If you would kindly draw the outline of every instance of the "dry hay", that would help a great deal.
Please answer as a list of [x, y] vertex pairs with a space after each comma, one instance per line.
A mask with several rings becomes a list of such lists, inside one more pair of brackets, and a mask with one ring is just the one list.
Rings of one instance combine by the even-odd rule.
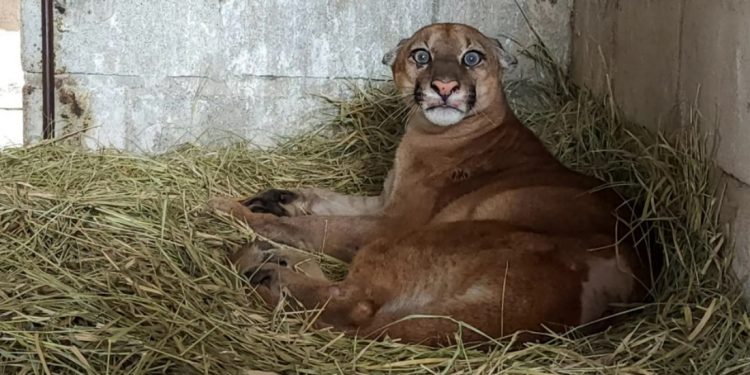
[[[656, 292], [656, 303], [632, 307], [632, 317], [607, 331], [585, 337], [577, 332], [513, 350], [503, 340], [489, 353], [459, 346], [437, 350], [388, 342], [369, 342], [311, 329], [314, 312], [290, 313], [262, 308], [247, 282], [232, 271], [224, 258], [227, 251], [253, 238], [252, 231], [226, 218], [206, 213], [202, 205], [212, 195], [242, 195], [271, 186], [319, 185], [346, 192], [377, 192], [402, 127], [400, 106], [389, 88], [357, 90], [352, 100], [330, 102], [339, 114], [326, 128], [292, 139], [267, 152], [247, 148], [244, 143], [210, 149], [188, 146], [152, 158], [111, 151], [89, 152], [62, 142], [0, 151], [0, 373], [95, 374], [191, 373], [236, 374], [248, 369], [311, 374], [343, 373], [674, 374], [750, 374], [750, 319], [741, 307], [737, 283], [729, 272], [730, 252], [717, 218], [719, 203], [715, 196], [709, 151], [693, 124], [687, 124], [688, 131], [668, 140], [623, 121], [613, 107], [572, 86], [542, 52], [533, 53], [546, 80], [510, 84], [511, 97], [534, 99], [514, 102], [519, 114], [568, 165], [606, 180], [645, 203], [642, 220], [651, 222], [667, 257], [667, 268]], [[329, 259], [321, 259], [330, 272], [341, 272], [343, 266]]]

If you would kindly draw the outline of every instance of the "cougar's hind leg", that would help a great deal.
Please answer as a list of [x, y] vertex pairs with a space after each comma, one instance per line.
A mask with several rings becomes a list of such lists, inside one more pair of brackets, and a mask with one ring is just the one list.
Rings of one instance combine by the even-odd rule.
[[276, 264], [282, 267], [286, 267], [290, 269], [308, 276], [314, 279], [323, 280], [327, 280], [319, 264], [313, 255], [305, 252], [275, 245], [269, 242], [261, 240], [257, 240], [252, 243], [244, 246], [238, 250], [229, 257], [231, 262], [235, 265], [238, 271], [243, 274], [252, 269], [258, 268], [265, 264]]
[[[433, 302], [422, 306], [414, 306], [396, 310], [391, 310], [385, 305], [375, 313], [371, 322], [360, 330], [364, 337], [373, 338], [386, 336], [404, 343], [435, 346], [452, 345], [457, 342], [457, 336], [464, 343], [486, 342], [491, 338], [497, 338], [496, 332], [491, 332], [495, 327], [486, 327], [486, 322], [493, 320], [500, 320], [499, 316], [494, 315], [496, 307], [491, 301], [486, 302], [480, 301], [472, 302], [459, 298]], [[514, 327], [508, 326], [508, 333]]]
[[329, 287], [332, 283], [324, 278], [317, 278], [306, 275], [277, 264], [267, 263], [257, 267], [248, 269], [243, 273], [250, 281], [252, 285], [257, 287], [259, 293], [269, 305], [274, 305], [278, 303], [284, 290], [289, 291], [290, 295], [301, 303], [308, 309], [313, 309], [324, 305], [328, 298], [329, 291]]
[[313, 278], [275, 264], [267, 264], [257, 268], [248, 270], [245, 274], [253, 285], [257, 286], [257, 291], [267, 304], [272, 305], [278, 304], [284, 292], [288, 292], [289, 296], [300, 303], [306, 310], [321, 308], [322, 312], [316, 322], [318, 328], [331, 327], [335, 330], [353, 335], [360, 331], [361, 327], [369, 323], [376, 310], [375, 304], [367, 298], [363, 290], [346, 282], [333, 282], [323, 279]]

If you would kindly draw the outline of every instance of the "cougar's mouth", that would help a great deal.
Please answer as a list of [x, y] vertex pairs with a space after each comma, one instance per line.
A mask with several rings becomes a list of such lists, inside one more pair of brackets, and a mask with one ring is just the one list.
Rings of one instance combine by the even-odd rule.
[[457, 106], [453, 105], [443, 104], [437, 104], [439, 105], [434, 105], [423, 109], [426, 111], [438, 109], [453, 109], [461, 112], [465, 112], [462, 109]]
[[417, 85], [415, 89], [414, 96], [415, 102], [420, 105], [425, 116], [432, 124], [439, 126], [449, 126], [454, 125], [463, 120], [473, 107], [475, 103], [476, 97], [474, 88], [461, 92], [457, 92], [446, 98], [441, 97], [435, 93], [429, 92], [427, 93]]
[[444, 105], [428, 108], [423, 110], [425, 117], [432, 123], [438, 126], [451, 126], [460, 122], [465, 116], [465, 112], [455, 107]]

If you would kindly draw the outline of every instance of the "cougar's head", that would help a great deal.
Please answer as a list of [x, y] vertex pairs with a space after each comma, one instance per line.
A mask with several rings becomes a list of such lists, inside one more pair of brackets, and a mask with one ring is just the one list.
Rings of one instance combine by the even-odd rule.
[[487, 37], [474, 28], [466, 25], [445, 23], [429, 25], [419, 30], [410, 38], [401, 40], [396, 47], [384, 56], [383, 63], [391, 66], [395, 83], [408, 104], [416, 104], [427, 121], [433, 125], [440, 127], [449, 127], [457, 124], [467, 117], [473, 116], [486, 110], [502, 97], [501, 77], [503, 69], [516, 63], [515, 58], [506, 52], [498, 40]]

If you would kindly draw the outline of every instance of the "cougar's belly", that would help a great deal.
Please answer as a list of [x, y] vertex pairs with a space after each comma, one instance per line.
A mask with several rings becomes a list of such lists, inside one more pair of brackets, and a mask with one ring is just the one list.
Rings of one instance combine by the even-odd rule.
[[539, 186], [527, 187], [498, 191], [491, 186], [463, 196], [452, 202], [438, 212], [431, 221], [436, 223], [469, 220], [498, 220], [539, 231], [564, 235], [582, 233], [613, 233], [615, 223], [611, 207], [596, 197], [579, 188]]

